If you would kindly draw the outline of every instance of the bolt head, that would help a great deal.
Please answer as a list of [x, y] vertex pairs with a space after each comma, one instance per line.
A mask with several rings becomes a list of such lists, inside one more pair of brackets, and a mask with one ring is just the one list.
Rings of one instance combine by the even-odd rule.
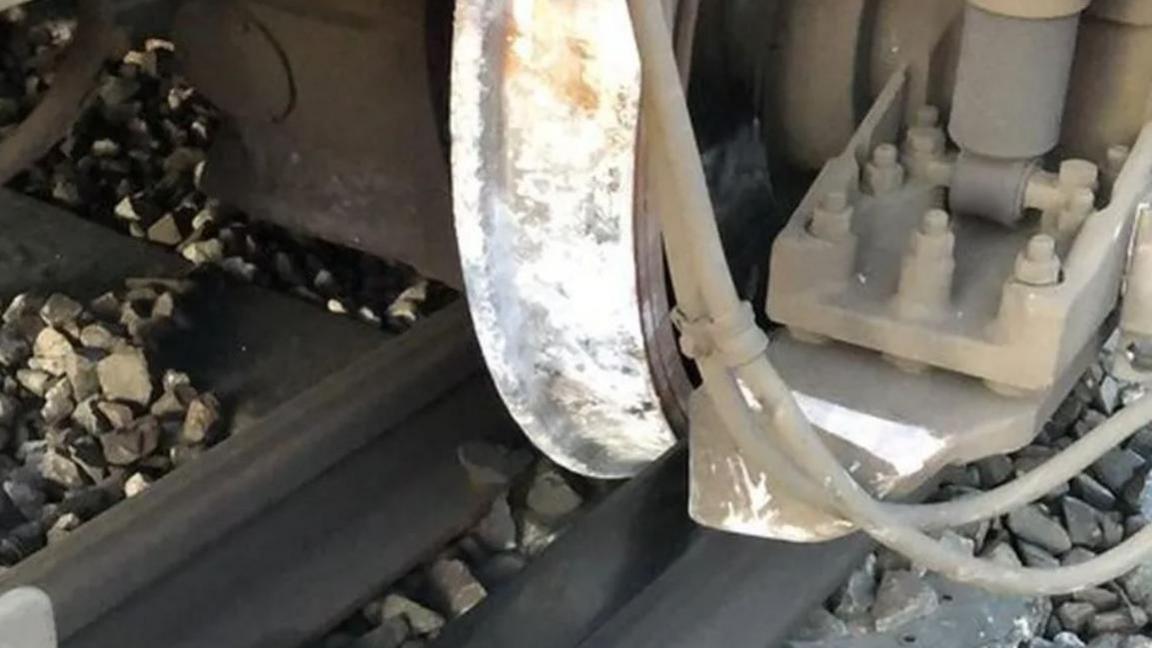
[[921, 220], [920, 231], [924, 234], [930, 236], [936, 236], [944, 234], [949, 231], [950, 221], [950, 217], [947, 211], [938, 208], [927, 211]]
[[934, 127], [939, 124], [940, 112], [936, 106], [930, 105], [925, 105], [917, 109], [914, 116], [913, 125], [919, 127]]
[[1061, 267], [1061, 262], [1056, 253], [1056, 244], [1054, 239], [1046, 234], [1040, 234], [1032, 237], [1022, 252], [1018, 255], [1015, 266], [1015, 280], [1021, 283], [1034, 286], [1049, 286], [1059, 283]]
[[830, 191], [823, 196], [820, 204], [820, 208], [829, 212], [841, 212], [848, 208], [848, 198], [846, 193], [842, 191]]
[[890, 143], [885, 143], [877, 146], [873, 152], [873, 161], [877, 166], [884, 167], [890, 167], [895, 165], [898, 161], [899, 152], [896, 146]]

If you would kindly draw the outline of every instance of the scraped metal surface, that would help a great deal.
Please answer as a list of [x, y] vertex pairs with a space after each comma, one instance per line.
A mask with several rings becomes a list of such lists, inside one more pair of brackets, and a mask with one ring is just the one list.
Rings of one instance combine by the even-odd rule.
[[457, 3], [452, 69], [451, 124], [455, 221], [468, 296], [477, 333], [495, 381], [512, 414], [537, 446], [562, 466], [583, 474], [604, 477], [629, 477], [672, 445], [675, 438], [661, 410], [645, 353], [634, 257], [633, 201], [640, 66], [626, 4], [613, 0], [462, 0]]

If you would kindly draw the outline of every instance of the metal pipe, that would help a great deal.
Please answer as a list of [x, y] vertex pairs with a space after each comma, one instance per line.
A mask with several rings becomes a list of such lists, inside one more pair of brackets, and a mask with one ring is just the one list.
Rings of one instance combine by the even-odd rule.
[[971, 2], [966, 9], [961, 51], [949, 131], [962, 149], [988, 157], [1007, 159], [1033, 158], [1047, 153], [1057, 144], [1073, 60], [1080, 14], [1040, 19], [1022, 18], [991, 13]]

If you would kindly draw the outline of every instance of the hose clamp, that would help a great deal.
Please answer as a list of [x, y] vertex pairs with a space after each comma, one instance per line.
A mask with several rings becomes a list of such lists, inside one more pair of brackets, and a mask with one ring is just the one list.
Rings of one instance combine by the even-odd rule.
[[705, 316], [693, 319], [684, 314], [679, 308], [673, 310], [671, 315], [673, 323], [681, 334], [680, 347], [685, 356], [697, 360], [716, 354], [724, 365], [733, 369], [745, 366], [764, 354], [768, 346], [768, 336], [757, 326], [751, 303], [741, 302], [740, 307], [716, 319]]

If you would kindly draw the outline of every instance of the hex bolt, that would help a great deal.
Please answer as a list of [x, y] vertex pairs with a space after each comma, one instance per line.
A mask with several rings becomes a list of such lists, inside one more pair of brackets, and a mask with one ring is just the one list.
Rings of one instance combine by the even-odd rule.
[[921, 221], [920, 230], [923, 234], [930, 236], [939, 236], [948, 232], [950, 219], [948, 212], [942, 209], [930, 209], [924, 216]]
[[1105, 168], [1104, 173], [1109, 182], [1114, 182], [1122, 170], [1131, 152], [1129, 147], [1125, 145], [1113, 145], [1108, 148], [1106, 153]]
[[937, 106], [931, 105], [925, 105], [918, 108], [915, 112], [912, 124], [914, 127], [929, 128], [939, 126], [940, 112]]
[[851, 235], [851, 226], [853, 210], [844, 191], [832, 191], [824, 195], [820, 203], [815, 209], [808, 229], [812, 235], [823, 240], [835, 242], [844, 240]]
[[951, 258], [955, 240], [950, 230], [950, 216], [948, 212], [942, 209], [936, 208], [927, 211], [920, 221], [918, 230], [911, 239], [910, 253], [919, 257], [936, 259], [946, 257]]
[[1068, 196], [1066, 204], [1059, 214], [1057, 220], [1057, 236], [1066, 241], [1077, 233], [1084, 222], [1095, 208], [1095, 193], [1091, 188], [1081, 186], [1072, 190]]
[[915, 155], [935, 155], [939, 150], [940, 141], [935, 132], [919, 128], [909, 130], [906, 138], [906, 142], [909, 152]]
[[1061, 162], [1058, 174], [1058, 183], [1064, 187], [1074, 187], [1094, 189], [1098, 186], [1099, 176], [1099, 168], [1091, 162], [1081, 159], [1070, 159]]
[[896, 165], [898, 158], [898, 151], [894, 145], [890, 143], [884, 143], [877, 146], [873, 152], [872, 160], [874, 164], [881, 168], [890, 168]]
[[1119, 170], [1127, 160], [1131, 151], [1129, 146], [1123, 145], [1113, 145], [1108, 148], [1106, 154], [1106, 159], [1109, 167]]
[[1132, 341], [1128, 346], [1126, 350], [1130, 363], [1134, 369], [1144, 372], [1152, 372], [1152, 338], [1148, 337], [1141, 337]]
[[950, 303], [955, 262], [953, 252], [956, 239], [950, 229], [950, 215], [942, 209], [931, 209], [924, 214], [917, 229], [911, 236], [908, 250], [903, 259], [896, 297], [894, 303], [898, 314], [903, 317], [922, 318], [938, 316], [944, 313]]
[[1032, 237], [1017, 258], [1015, 266], [1015, 280], [1020, 283], [1038, 287], [1055, 285], [1060, 282], [1061, 262], [1056, 252], [1056, 241], [1052, 236], [1045, 234], [1039, 234]]
[[873, 195], [880, 195], [894, 191], [903, 185], [905, 172], [899, 161], [899, 149], [891, 143], [884, 143], [877, 146], [873, 151], [872, 158], [866, 166], [865, 171], [865, 180]]

